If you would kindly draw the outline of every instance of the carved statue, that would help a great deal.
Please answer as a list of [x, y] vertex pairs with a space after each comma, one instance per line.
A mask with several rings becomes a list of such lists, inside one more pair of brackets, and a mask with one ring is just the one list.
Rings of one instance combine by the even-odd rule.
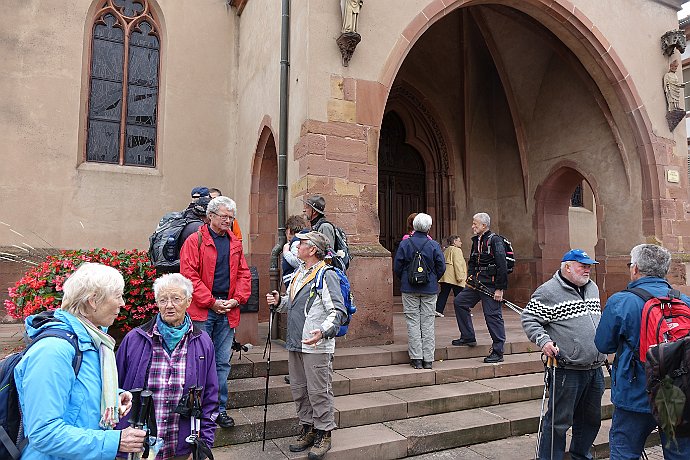
[[663, 82], [664, 91], [667, 103], [667, 111], [670, 112], [676, 110], [681, 110], [680, 91], [685, 85], [679, 82], [676, 72], [678, 67], [678, 60], [673, 60], [669, 66], [669, 71], [664, 75]]
[[342, 26], [341, 33], [357, 33], [358, 17], [360, 10], [363, 5], [363, 0], [341, 0], [342, 16]]

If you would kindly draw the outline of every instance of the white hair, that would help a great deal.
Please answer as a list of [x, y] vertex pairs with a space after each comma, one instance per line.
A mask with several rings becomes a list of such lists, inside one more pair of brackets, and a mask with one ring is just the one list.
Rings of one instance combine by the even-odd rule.
[[483, 212], [479, 212], [481, 213], [478, 213], [473, 216], [473, 220], [476, 220], [483, 224], [487, 226], [487, 228], [490, 227], [490, 218], [489, 214]]
[[91, 306], [88, 299], [92, 299], [97, 308], [108, 297], [123, 295], [124, 285], [124, 279], [120, 272], [112, 267], [96, 263], [85, 262], [78, 269], [69, 276], [63, 285], [63, 296], [60, 308], [68, 313], [86, 316], [91, 313]]
[[188, 278], [178, 273], [168, 273], [170, 274], [165, 274], [155, 280], [153, 284], [154, 295], [157, 301], [160, 290], [167, 288], [182, 288], [185, 292], [186, 297], [189, 298], [193, 295], [193, 284]]
[[430, 215], [424, 213], [420, 213], [413, 219], [413, 227], [415, 231], [419, 231], [427, 234], [432, 225], [432, 219]]
[[210, 214], [217, 213], [221, 206], [227, 208], [230, 213], [237, 214], [237, 207], [235, 201], [225, 196], [218, 196], [209, 202], [206, 210], [206, 214], [210, 219]]

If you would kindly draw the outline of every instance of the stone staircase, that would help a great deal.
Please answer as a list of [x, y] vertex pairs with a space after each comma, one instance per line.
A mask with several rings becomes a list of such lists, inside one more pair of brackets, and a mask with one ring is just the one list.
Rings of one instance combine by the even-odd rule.
[[[326, 459], [387, 459], [400, 458], [459, 459], [533, 459], [543, 388], [544, 367], [534, 346], [519, 334], [509, 333], [505, 349], [505, 362], [497, 364], [486, 364], [481, 360], [488, 352], [488, 337], [478, 337], [479, 346], [472, 348], [451, 346], [446, 337], [440, 340], [437, 332], [436, 361], [432, 370], [415, 370], [410, 367], [406, 343], [362, 348], [337, 348], [334, 358], [333, 390], [335, 395], [336, 421], [339, 428], [333, 432], [333, 446]], [[287, 351], [274, 343], [271, 364], [265, 452], [261, 447], [266, 363], [262, 356], [263, 347], [257, 347], [233, 360], [232, 378], [229, 382], [232, 405], [229, 412], [236, 422], [235, 428], [217, 430], [214, 457], [219, 460], [245, 458], [266, 459], [306, 459], [306, 453], [290, 453], [288, 447], [299, 428], [289, 386], [284, 380], [287, 369]], [[608, 456], [608, 430], [613, 409], [608, 389], [602, 401], [602, 426], [594, 450], [597, 459]], [[483, 319], [477, 319], [474, 325], [479, 326]]]

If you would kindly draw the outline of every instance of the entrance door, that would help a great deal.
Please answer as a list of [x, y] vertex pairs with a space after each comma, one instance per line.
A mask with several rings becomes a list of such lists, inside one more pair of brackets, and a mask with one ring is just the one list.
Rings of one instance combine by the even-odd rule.
[[[382, 125], [379, 149], [379, 216], [381, 225], [380, 232], [380, 244], [391, 252], [394, 257], [403, 235], [407, 232], [406, 221], [409, 214], [426, 211], [426, 197], [425, 166], [420, 154], [411, 146], [405, 143], [405, 132], [403, 123], [397, 115], [391, 112], [384, 117]], [[400, 282], [394, 275], [393, 280], [394, 295], [400, 295]]]

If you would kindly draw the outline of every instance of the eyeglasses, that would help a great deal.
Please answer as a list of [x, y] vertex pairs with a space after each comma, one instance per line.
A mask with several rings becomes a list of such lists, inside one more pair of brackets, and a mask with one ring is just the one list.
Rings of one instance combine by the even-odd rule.
[[631, 262], [629, 262], [626, 264], [629, 269], [632, 265], [633, 265], [635, 264]]
[[211, 213], [215, 215], [220, 219], [225, 221], [229, 221], [231, 222], [235, 220], [234, 216], [225, 215], [221, 215], [215, 212], [211, 211]]
[[167, 298], [157, 299], [156, 301], [157, 305], [163, 307], [171, 303], [175, 306], [179, 306], [188, 298], [184, 297], [174, 297], [172, 298]]

